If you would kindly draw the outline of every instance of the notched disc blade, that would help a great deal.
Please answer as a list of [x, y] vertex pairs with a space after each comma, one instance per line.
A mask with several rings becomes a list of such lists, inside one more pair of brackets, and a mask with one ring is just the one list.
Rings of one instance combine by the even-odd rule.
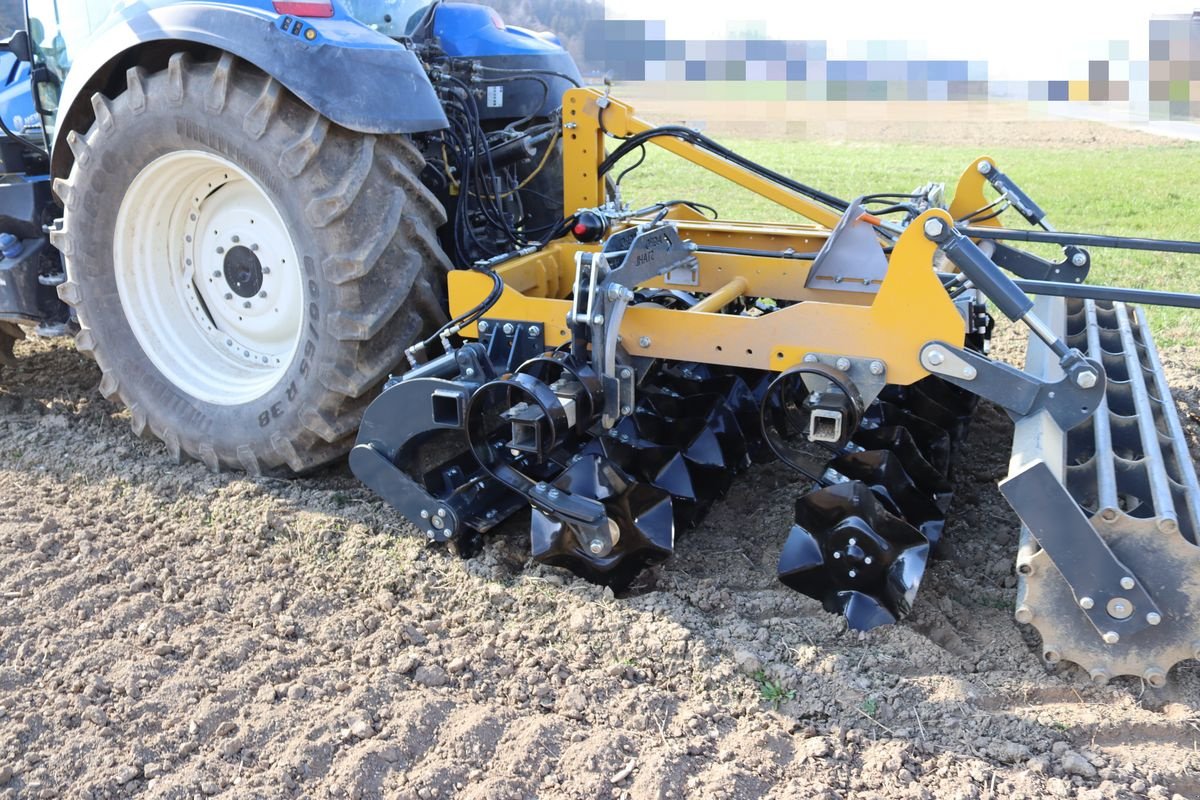
[[870, 487], [859, 481], [850, 481], [813, 491], [797, 499], [796, 520], [782, 551], [778, 569], [780, 580], [793, 589], [821, 601], [826, 610], [844, 614], [853, 628], [863, 630], [897, 620], [909, 612], [929, 556], [930, 542], [915, 528], [888, 511]]

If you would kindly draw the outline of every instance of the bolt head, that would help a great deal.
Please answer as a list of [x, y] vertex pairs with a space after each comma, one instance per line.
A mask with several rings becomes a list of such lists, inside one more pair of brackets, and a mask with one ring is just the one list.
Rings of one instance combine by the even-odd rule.
[[541, 332], [541, 328], [535, 325], [528, 328], [528, 335], [532, 338], [537, 337]]
[[651, 344], [652, 340], [649, 336], [641, 336], [639, 339], [639, 343], [640, 347], [644, 348], [648, 348]]
[[478, 321], [478, 329], [481, 333], [487, 331], [490, 327], [489, 323], [485, 320]]
[[1086, 596], [1079, 599], [1078, 603], [1081, 608], [1085, 610], [1091, 610], [1094, 606], [1094, 600], [1090, 597]]
[[447, 510], [444, 508], [439, 508], [437, 512], [438, 516], [443, 518], [447, 516]]
[[1033, 618], [1033, 611], [1027, 606], [1019, 606], [1015, 612], [1015, 618], [1017, 622], [1024, 624], [1028, 624], [1032, 622]]
[[467, 367], [464, 371], [464, 375], [467, 377], [474, 377], [476, 370], [472, 367]]
[[865, 556], [863, 559], [863, 564], [869, 566], [873, 564], [873, 558], [870, 556]]
[[510, 335], [514, 332], [514, 327], [511, 323], [507, 323], [503, 325], [502, 331], [506, 335]]
[[445, 525], [445, 521], [439, 516], [432, 517], [431, 523], [435, 529], [444, 529]]
[[231, 241], [236, 244], [240, 242], [240, 237], [236, 235], [235, 235], [231, 237]]
[[431, 515], [429, 511], [423, 509], [420, 513], [421, 519], [429, 519]]
[[1160, 624], [1162, 620], [1161, 615], [1156, 612], [1148, 612], [1145, 617], [1146, 621], [1149, 625], [1155, 626]]
[[944, 232], [945, 226], [941, 219], [934, 218], [926, 221], [924, 225], [924, 231], [927, 237], [933, 238], [940, 237]]
[[224, 298], [226, 300], [232, 300], [233, 296], [232, 293], [225, 293]]
[[243, 302], [243, 306], [246, 310], [252, 307], [252, 303], [248, 300]]
[[1090, 370], [1085, 370], [1077, 374], [1076, 378], [1076, 382], [1079, 387], [1085, 389], [1091, 389], [1096, 385], [1098, 379], [1096, 373]]
[[1133, 578], [1127, 576], [1120, 579], [1120, 585], [1122, 589], [1127, 590], [1131, 590], [1135, 587], [1135, 582]]
[[219, 245], [216, 249], [217, 254], [223, 254], [225, 251], [224, 247], [220, 246]]
[[1103, 641], [1109, 645], [1115, 645], [1120, 641], [1120, 637], [1118, 633], [1114, 631], [1108, 631], [1103, 636]]
[[986, 175], [990, 173], [992, 169], [992, 165], [987, 161], [981, 161], [978, 165], [978, 171], [982, 174]]
[[853, 579], [857, 577], [857, 571], [853, 569], [852, 569], [848, 571], [848, 577], [852, 579]]
[[212, 276], [212, 277], [216, 278], [220, 278], [223, 274], [222, 271], [218, 270], [214, 270]]
[[601, 314], [596, 314], [592, 320], [592, 324], [596, 325], [600, 325], [604, 324], [604, 316]]
[[849, 359], [844, 357], [836, 359], [835, 365], [837, 369], [844, 372], [848, 371], [851, 367], [851, 363]]
[[832, 555], [832, 557], [836, 560], [840, 560], [842, 556], [842, 552], [840, 551], [834, 551]]
[[1073, 265], [1077, 267], [1084, 267], [1087, 263], [1087, 256], [1082, 253], [1077, 253], [1073, 255], [1071, 260]]
[[250, 250], [253, 251], [258, 251], [260, 246], [256, 243], [254, 243], [250, 245]]
[[945, 362], [945, 355], [940, 349], [933, 349], [928, 352], [927, 359], [930, 364], [934, 366], [938, 366]]
[[809, 353], [804, 356], [803, 361], [806, 363], [815, 363], [819, 360], [816, 354]]
[[632, 408], [627, 405], [621, 407], [621, 415], [627, 416], [632, 413]]
[[885, 365], [882, 361], [876, 360], [870, 363], [869, 367], [869, 371], [872, 375], [879, 376], [883, 374], [885, 369]]
[[589, 544], [589, 549], [592, 554], [599, 555], [604, 551], [605, 547], [604, 542], [598, 538], [592, 540]]
[[977, 376], [977, 369], [970, 365], [966, 365], [962, 370], [962, 374], [963, 378], [970, 380], [974, 380]]
[[262, 292], [261, 290], [258, 296], [265, 299], [267, 297], [267, 293], [264, 289]]

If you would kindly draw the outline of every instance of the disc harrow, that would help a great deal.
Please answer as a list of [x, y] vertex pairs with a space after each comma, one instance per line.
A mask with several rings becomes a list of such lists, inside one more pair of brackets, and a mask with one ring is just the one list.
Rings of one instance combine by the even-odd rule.
[[[1038, 628], [1044, 660], [1077, 662], [1098, 679], [1135, 674], [1159, 686], [1174, 663], [1200, 654], [1200, 490], [1184, 433], [1144, 316], [1130, 302], [1200, 307], [1200, 297], [1088, 285], [1092, 247], [1200, 254], [1200, 244], [1057, 232], [1035, 202], [989, 158], [979, 158], [964, 171], [951, 201], [938, 183], [902, 195], [874, 194], [846, 202], [756, 164], [685, 127], [649, 127], [623, 103], [593, 90], [571, 90], [564, 99], [564, 204], [574, 212], [543, 241], [448, 274], [450, 322], [406, 351], [411, 367], [368, 406], [350, 462], [354, 473], [397, 508], [430, 542], [448, 542], [470, 555], [499, 523], [528, 507], [531, 557], [622, 592], [647, 568], [671, 558], [678, 543], [730, 490], [739, 471], [774, 461], [806, 479], [777, 563], [780, 580], [861, 631], [902, 620], [912, 609], [929, 560], [945, 548], [946, 514], [953, 509], [953, 468], [981, 399], [1009, 414], [1016, 428], [1010, 473], [999, 488], [1021, 520], [1016, 619]], [[665, 201], [635, 211], [613, 195], [605, 176], [622, 157], [665, 141], [666, 148], [812, 220], [810, 226], [717, 221], [699, 202]], [[1030, 341], [1022, 369], [988, 356], [994, 314], [1029, 329]], [[1050, 261], [1013, 246], [1021, 241], [1061, 246], [1062, 261]], [[1033, 229], [1004, 228], [997, 218], [1011, 206]], [[620, 138], [605, 156], [608, 133]]]

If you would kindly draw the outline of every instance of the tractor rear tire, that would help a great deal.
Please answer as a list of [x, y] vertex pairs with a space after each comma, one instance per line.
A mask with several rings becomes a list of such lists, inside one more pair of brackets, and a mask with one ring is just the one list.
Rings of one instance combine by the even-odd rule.
[[406, 137], [364, 135], [337, 126], [294, 97], [274, 79], [226, 54], [217, 61], [195, 62], [180, 52], [159, 72], [130, 68], [125, 91], [114, 97], [92, 96], [96, 120], [84, 135], [73, 132], [66, 138], [75, 158], [69, 177], [54, 184], [64, 207], [64, 224], [52, 239], [65, 258], [68, 279], [58, 292], [79, 314], [78, 349], [94, 357], [102, 370], [101, 393], [128, 408], [135, 433], [162, 439], [174, 459], [197, 458], [214, 471], [231, 467], [255, 474], [301, 473], [341, 457], [351, 446], [364, 408], [409, 345], [444, 321], [445, 274], [450, 265], [435, 236], [446, 212], [417, 178], [425, 162]]

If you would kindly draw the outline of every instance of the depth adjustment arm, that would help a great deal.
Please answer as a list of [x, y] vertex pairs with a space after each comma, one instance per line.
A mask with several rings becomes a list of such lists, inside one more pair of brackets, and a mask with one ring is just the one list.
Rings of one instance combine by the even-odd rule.
[[[1050, 262], [1037, 256], [997, 243], [992, 258], [998, 264], [1023, 278], [1038, 280], [1055, 280], [1078, 283], [1085, 281], [1090, 269], [1090, 256], [1086, 250], [1073, 245], [1063, 246], [1064, 259], [1060, 262]], [[1046, 213], [1018, 184], [989, 161], [985, 160], [979, 163], [978, 170], [1001, 195], [1006, 198], [1023, 218], [1046, 231], [1054, 233], [1055, 229], [1046, 219]]]
[[[931, 343], [923, 348], [921, 360], [926, 368], [971, 391], [990, 399], [1022, 417], [1044, 406], [1066, 430], [1090, 416], [1104, 395], [1106, 378], [1102, 365], [1067, 345], [1033, 312], [1034, 302], [970, 239], [935, 217], [924, 223], [924, 234], [939, 246], [950, 260], [1009, 320], [1023, 322], [1058, 358], [1065, 377], [1055, 384], [1046, 384], [1021, 371], [944, 343]], [[945, 355], [953, 353], [956, 361], [948, 366]]]

